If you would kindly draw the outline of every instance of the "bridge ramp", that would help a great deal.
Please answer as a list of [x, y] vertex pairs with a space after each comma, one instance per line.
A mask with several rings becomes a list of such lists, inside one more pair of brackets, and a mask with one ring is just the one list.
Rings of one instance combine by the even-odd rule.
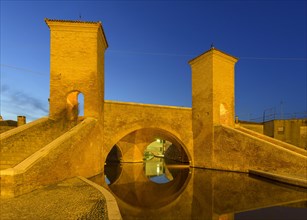
[[307, 151], [301, 148], [296, 146], [279, 140], [260, 133], [254, 131], [240, 126], [239, 125], [236, 129], [245, 133], [261, 139], [265, 141], [279, 146], [294, 152], [298, 153], [302, 155], [307, 156]]
[[289, 144], [281, 142], [249, 130], [241, 128], [237, 129], [221, 125], [214, 127], [214, 134], [215, 138], [213, 157], [215, 168], [225, 170], [244, 172], [248, 172], [252, 170], [262, 171], [276, 174], [286, 176], [290, 175], [305, 180], [307, 179], [307, 158], [306, 153], [304, 150]]
[[102, 171], [102, 163], [99, 156], [101, 154], [102, 140], [101, 130], [96, 119], [90, 118], [86, 118], [81, 122], [66, 132], [62, 131], [57, 134], [63, 133], [48, 144], [47, 144], [13, 167], [0, 171], [1, 183], [1, 196], [6, 197], [14, 197], [31, 191], [46, 185], [52, 184], [71, 177], [78, 176], [83, 176], [88, 177], [96, 175]]
[[1, 155], [0, 160], [0, 170], [11, 168], [18, 164], [25, 159], [67, 131], [78, 122], [69, 122], [62, 120], [54, 121], [56, 120], [51, 120], [45, 117], [24, 125], [8, 131], [0, 135], [0, 143], [1, 141], [0, 151]]

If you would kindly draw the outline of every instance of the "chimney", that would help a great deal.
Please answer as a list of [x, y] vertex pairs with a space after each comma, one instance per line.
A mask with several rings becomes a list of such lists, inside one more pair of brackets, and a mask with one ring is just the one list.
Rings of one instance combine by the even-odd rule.
[[18, 127], [22, 125], [26, 124], [26, 116], [17, 116], [17, 125]]

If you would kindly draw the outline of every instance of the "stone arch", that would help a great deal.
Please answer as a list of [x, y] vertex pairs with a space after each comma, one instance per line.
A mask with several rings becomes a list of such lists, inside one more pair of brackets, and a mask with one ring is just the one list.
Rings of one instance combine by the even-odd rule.
[[[113, 136], [105, 145], [105, 150], [107, 151], [106, 156], [109, 153], [113, 146], [117, 145], [121, 150], [123, 152], [127, 152], [128, 147], [127, 142], [131, 143], [129, 147], [138, 147], [140, 152], [130, 152], [130, 154], [134, 154], [137, 158], [133, 158], [133, 160], [127, 160], [127, 156], [126, 159], [124, 154], [123, 156], [123, 162], [143, 162], [143, 157], [144, 151], [148, 144], [155, 140], [157, 138], [168, 140], [174, 144], [183, 148], [184, 151], [187, 156], [190, 164], [192, 159], [190, 152], [186, 143], [181, 139], [179, 134], [174, 131], [170, 131], [166, 128], [161, 126], [159, 127], [156, 126], [142, 127], [140, 125], [130, 126], [126, 129], [122, 128], [118, 133], [113, 135]], [[124, 144], [122, 140], [127, 141]], [[136, 141], [133, 144], [133, 139]]]
[[[76, 120], [78, 117], [80, 113], [80, 96], [83, 96], [84, 99], [84, 96], [82, 92], [78, 90], [73, 90], [69, 92], [68, 92], [66, 96], [66, 115], [68, 120]], [[82, 111], [83, 113], [84, 111], [84, 106]]]
[[107, 162], [120, 162], [122, 159], [122, 152], [119, 146], [118, 145], [114, 145], [107, 156], [106, 159]]
[[[116, 144], [111, 150], [107, 156], [104, 164], [109, 166], [105, 166], [104, 169], [104, 175], [107, 171], [108, 175], [107, 180], [106, 179], [104, 180], [108, 183], [106, 184], [112, 184], [118, 180], [122, 174], [122, 167], [120, 163], [122, 159], [122, 153], [120, 149]], [[113, 171], [115, 170], [116, 172]], [[108, 180], [109, 182], [106, 181]]]

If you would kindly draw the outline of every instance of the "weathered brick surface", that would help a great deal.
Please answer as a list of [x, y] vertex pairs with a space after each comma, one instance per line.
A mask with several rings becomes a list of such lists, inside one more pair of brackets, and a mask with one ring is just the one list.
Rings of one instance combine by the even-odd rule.
[[196, 166], [212, 168], [212, 156], [214, 140], [213, 130], [213, 126], [217, 124], [225, 124], [230, 126], [234, 126], [234, 66], [238, 59], [213, 48], [189, 62], [192, 70], [192, 114], [194, 154], [194, 163]]
[[213, 162], [216, 169], [246, 172], [251, 169], [272, 172], [276, 172], [281, 174], [298, 176], [302, 178], [306, 179], [307, 175], [307, 157], [304, 155], [276, 144], [266, 141], [262, 139], [237, 130], [229, 127], [221, 126], [215, 126], [215, 142], [213, 158]]
[[50, 37], [51, 41], [50, 52], [50, 110], [49, 114], [51, 118], [61, 118], [66, 116], [68, 107], [67, 98], [72, 91], [84, 94], [84, 117], [91, 117], [100, 118], [103, 111], [103, 107], [102, 103], [104, 99], [104, 51], [108, 47], [100, 22], [80, 22], [76, 23], [67, 21], [57, 21], [46, 19], [46, 22], [50, 29]]
[[60, 181], [75, 176], [82, 176], [89, 177], [102, 172], [102, 167], [103, 165], [100, 157], [101, 153], [101, 147], [102, 139], [101, 130], [95, 119], [88, 118], [55, 140], [50, 143], [40, 150], [36, 152], [13, 168], [1, 171], [1, 195], [3, 196], [10, 197], [23, 194], [45, 185]]
[[[131, 156], [135, 155], [137, 149], [140, 151], [143, 157], [145, 148], [158, 137], [169, 141], [183, 147], [188, 155], [188, 157], [192, 162], [193, 145], [191, 115], [191, 108], [186, 108], [165, 106], [161, 106], [142, 104], [107, 101], [104, 104], [104, 153], [107, 155], [111, 148], [121, 140], [123, 141], [119, 145], [124, 143], [131, 143], [124, 148], [122, 144], [122, 153], [127, 153]], [[128, 137], [125, 137], [130, 134], [135, 136]], [[133, 161], [133, 157], [129, 159]], [[138, 148], [134, 150], [133, 148]]]
[[45, 118], [41, 119], [33, 122], [14, 129], [1, 134], [0, 137], [1, 144], [0, 147], [0, 169], [6, 168], [14, 166], [21, 162], [23, 160], [55, 139], [72, 127], [76, 122], [69, 122], [65, 120], [60, 120], [56, 121]]

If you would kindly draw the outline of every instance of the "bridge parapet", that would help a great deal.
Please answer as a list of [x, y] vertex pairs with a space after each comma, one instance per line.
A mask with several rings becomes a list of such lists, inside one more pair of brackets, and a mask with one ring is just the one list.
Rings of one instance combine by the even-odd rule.
[[[107, 155], [111, 148], [123, 138], [133, 132], [143, 129], [152, 129], [153, 133], [151, 135], [158, 134], [180, 143], [187, 153], [190, 160], [192, 160], [193, 141], [192, 132], [191, 113], [191, 108], [167, 106], [132, 103], [105, 101], [104, 104], [104, 151]], [[144, 131], [142, 135], [145, 135]]]

